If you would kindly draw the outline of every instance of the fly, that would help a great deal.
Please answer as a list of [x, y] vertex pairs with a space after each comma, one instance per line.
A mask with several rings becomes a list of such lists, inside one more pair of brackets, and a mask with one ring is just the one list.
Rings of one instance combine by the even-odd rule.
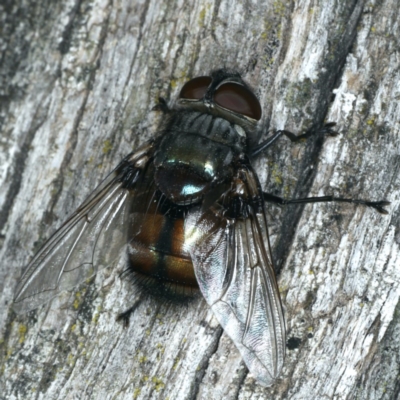
[[[218, 70], [207, 76], [196, 77], [184, 85], [179, 95], [178, 108], [170, 109], [162, 103], [167, 118], [160, 130], [160, 134], [123, 159], [117, 167], [55, 233], [29, 263], [17, 286], [14, 302], [15, 311], [26, 312], [48, 301], [64, 290], [70, 289], [94, 275], [99, 269], [108, 266], [126, 247], [129, 261], [128, 270], [140, 278], [146, 288], [162, 296], [176, 295], [186, 297], [199, 289], [225, 331], [232, 339], [253, 376], [264, 386], [272, 385], [281, 372], [285, 356], [286, 332], [283, 310], [274, 270], [268, 234], [265, 207], [266, 202], [285, 204], [336, 201], [372, 207], [384, 215], [389, 201], [367, 201], [328, 196], [288, 200], [263, 192], [258, 177], [251, 164], [251, 159], [268, 148], [283, 134], [294, 142], [307, 137], [309, 133], [297, 136], [286, 130], [276, 131], [266, 140], [255, 147], [250, 147], [249, 138], [255, 133], [262, 114], [261, 105], [253, 92], [237, 73]], [[324, 128], [326, 134], [334, 135], [333, 124], [327, 124]]]

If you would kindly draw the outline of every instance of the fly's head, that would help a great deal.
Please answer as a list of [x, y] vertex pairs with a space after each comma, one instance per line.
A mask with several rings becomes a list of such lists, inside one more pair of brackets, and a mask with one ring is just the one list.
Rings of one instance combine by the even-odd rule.
[[216, 70], [209, 76], [203, 76], [197, 77], [187, 82], [181, 89], [179, 96], [178, 104], [183, 107], [211, 114], [225, 119], [234, 124], [239, 135], [244, 136], [255, 130], [258, 122], [262, 116], [262, 109], [259, 101], [250, 87], [246, 84], [238, 73], [231, 73], [224, 70]]

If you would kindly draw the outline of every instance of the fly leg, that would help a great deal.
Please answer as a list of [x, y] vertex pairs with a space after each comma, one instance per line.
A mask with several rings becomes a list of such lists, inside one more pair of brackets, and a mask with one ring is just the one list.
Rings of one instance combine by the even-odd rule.
[[357, 205], [361, 205], [374, 208], [377, 211], [382, 214], [388, 214], [388, 211], [383, 208], [391, 203], [385, 200], [373, 202], [371, 201], [356, 199], [349, 199], [338, 197], [331, 196], [313, 197], [297, 199], [292, 199], [288, 200], [265, 192], [263, 192], [264, 201], [276, 203], [281, 205], [296, 204], [312, 203], [321, 202], [338, 202], [351, 203]]
[[[265, 192], [263, 191], [264, 201], [273, 202], [281, 205], [294, 204], [299, 204], [321, 202], [340, 202], [349, 203], [371, 207], [378, 211], [380, 214], [388, 214], [388, 211], [383, 208], [391, 203], [385, 200], [374, 202], [365, 200], [353, 199], [349, 199], [331, 196], [315, 197], [288, 200]], [[270, 137], [251, 150], [251, 155], [255, 156], [270, 147], [280, 136], [284, 135], [289, 138], [293, 143], [309, 137], [314, 133], [310, 130], [303, 134], [298, 135], [286, 130], [278, 130]], [[324, 127], [319, 131], [329, 136], [335, 136], [339, 133], [332, 128], [337, 124], [333, 122], [329, 122], [324, 125]]]
[[[303, 134], [297, 135], [289, 131], [285, 130], [278, 130], [273, 133], [273, 135], [261, 143], [251, 150], [250, 154], [252, 157], [257, 155], [272, 145], [280, 136], [284, 135], [289, 138], [293, 142], [297, 142], [303, 139], [306, 139], [314, 134], [314, 131], [310, 130]], [[337, 124], [333, 122], [327, 122], [319, 132], [323, 133], [329, 136], [337, 136], [339, 133], [332, 128]]]
[[167, 114], [171, 112], [171, 110], [168, 105], [165, 99], [161, 97], [158, 98], [158, 102], [152, 109], [152, 111], [160, 111], [165, 114]]
[[118, 322], [122, 322], [124, 328], [127, 328], [129, 325], [129, 320], [132, 313], [133, 313], [140, 303], [140, 298], [136, 300], [133, 305], [123, 312], [119, 314], [118, 315], [116, 319]]

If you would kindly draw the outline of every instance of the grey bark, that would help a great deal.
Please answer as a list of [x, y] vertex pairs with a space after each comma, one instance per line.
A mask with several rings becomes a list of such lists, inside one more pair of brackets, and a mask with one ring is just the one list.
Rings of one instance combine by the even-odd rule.
[[[9, 399], [270, 399], [395, 399], [399, 397], [400, 335], [399, 168], [400, 164], [399, 109], [400, 87], [399, 4], [396, 0], [350, 1], [141, 1], [77, 0], [68, 2], [1, 2], [0, 125], [0, 241], [0, 308], [0, 398]], [[284, 138], [254, 163], [266, 191], [289, 198], [331, 194], [391, 201], [388, 217], [358, 206], [320, 204], [281, 208], [268, 205], [274, 254], [288, 328], [287, 360], [281, 377], [271, 389], [259, 386], [248, 372], [238, 352], [201, 299], [185, 306], [160, 304], [144, 295], [138, 299], [131, 284], [119, 276], [120, 266], [102, 271], [91, 284], [56, 298], [53, 302], [28, 315], [16, 316], [11, 309], [13, 291], [24, 266], [43, 243], [123, 156], [155, 134], [162, 115], [152, 110], [161, 95], [172, 105], [184, 81], [222, 67], [238, 70], [256, 90], [264, 110], [260, 131], [265, 139], [268, 130], [284, 128], [296, 132], [322, 127], [323, 121], [336, 121], [340, 135], [332, 139], [317, 133], [308, 141], [294, 145]], [[116, 315], [138, 300], [127, 330], [115, 321]]]

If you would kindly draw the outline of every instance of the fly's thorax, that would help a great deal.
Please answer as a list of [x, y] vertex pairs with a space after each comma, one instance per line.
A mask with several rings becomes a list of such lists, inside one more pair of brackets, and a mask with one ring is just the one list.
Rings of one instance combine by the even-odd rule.
[[176, 204], [193, 204], [201, 200], [210, 190], [231, 177], [233, 172], [233, 161], [245, 150], [246, 140], [244, 130], [221, 118], [195, 111], [179, 113], [171, 120], [158, 145], [154, 156], [155, 176], [156, 185], [164, 195]]
[[189, 110], [179, 110], [181, 111], [174, 112], [167, 125], [166, 130], [167, 132], [171, 132], [193, 134], [204, 137], [211, 140], [231, 147], [237, 151], [242, 152], [246, 150], [247, 140], [247, 130], [240, 125], [230, 121], [223, 117], [214, 115], [208, 112], [204, 112]]

